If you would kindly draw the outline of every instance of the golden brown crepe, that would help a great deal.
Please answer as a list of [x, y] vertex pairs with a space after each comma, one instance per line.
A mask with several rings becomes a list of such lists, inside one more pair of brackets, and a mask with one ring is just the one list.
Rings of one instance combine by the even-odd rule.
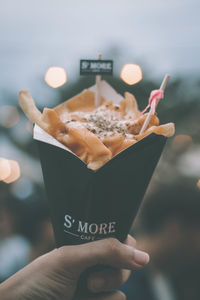
[[169, 137], [174, 134], [174, 124], [170, 123], [163, 125], [159, 125], [159, 120], [156, 114], [151, 116], [150, 121], [145, 131], [140, 135], [140, 131], [148, 114], [140, 113], [135, 97], [126, 91], [124, 99], [119, 104], [115, 104], [112, 100], [108, 101], [102, 97], [100, 106], [95, 108], [95, 96], [93, 92], [85, 89], [83, 92], [68, 100], [52, 109], [45, 108], [42, 114], [35, 106], [35, 104], [28, 91], [21, 91], [19, 94], [19, 103], [21, 107], [30, 120], [38, 125], [77, 155], [81, 159], [87, 164], [88, 168], [94, 170], [98, 169], [114, 156], [136, 142], [153, 132], [159, 134]]

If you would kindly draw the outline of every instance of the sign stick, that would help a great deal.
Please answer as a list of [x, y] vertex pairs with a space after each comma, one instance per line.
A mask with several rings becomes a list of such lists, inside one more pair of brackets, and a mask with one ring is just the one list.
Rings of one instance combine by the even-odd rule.
[[[141, 130], [139, 134], [142, 134], [146, 129], [148, 125], [151, 118], [151, 108], [146, 118]], [[161, 90], [163, 90], [164, 91], [168, 82], [170, 78], [171, 77], [167, 74], [166, 74], [161, 84], [160, 89]]]
[[[100, 105], [101, 99], [100, 82], [101, 84], [101, 75], [96, 75], [96, 86], [95, 101], [95, 106], [98, 107]], [[102, 59], [102, 55], [100, 53], [98, 56], [99, 61], [100, 60]]]

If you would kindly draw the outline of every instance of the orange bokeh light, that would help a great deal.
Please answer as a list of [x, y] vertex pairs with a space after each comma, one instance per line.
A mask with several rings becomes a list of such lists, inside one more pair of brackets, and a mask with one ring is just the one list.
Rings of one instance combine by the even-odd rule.
[[67, 82], [67, 76], [66, 72], [63, 68], [59, 67], [50, 67], [47, 71], [45, 75], [45, 81], [49, 86], [53, 88], [57, 88], [63, 85]]
[[197, 182], [197, 186], [200, 190], [200, 178]]
[[4, 182], [9, 183], [16, 181], [20, 176], [20, 167], [18, 163], [19, 162], [17, 162], [13, 160], [8, 160], [10, 167], [10, 175], [3, 180]]
[[179, 151], [177, 150], [184, 150], [188, 148], [188, 147], [192, 145], [193, 141], [191, 136], [187, 135], [176, 135], [173, 140], [172, 142], [172, 146], [175, 150]]
[[121, 71], [120, 76], [121, 78], [126, 84], [131, 85], [138, 83], [142, 78], [142, 71], [139, 65], [133, 64], [128, 64], [124, 65]]
[[11, 173], [11, 168], [10, 164], [8, 160], [4, 158], [0, 158], [0, 181], [6, 179]]

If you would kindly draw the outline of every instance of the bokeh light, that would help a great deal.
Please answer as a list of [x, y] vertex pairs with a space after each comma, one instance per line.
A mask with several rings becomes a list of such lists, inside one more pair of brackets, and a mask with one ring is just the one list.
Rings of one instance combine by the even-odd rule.
[[9, 160], [8, 163], [9, 161], [10, 169], [10, 175], [3, 180], [4, 182], [9, 183], [13, 182], [19, 178], [20, 176], [20, 167], [18, 163], [19, 162], [17, 162], [13, 160]]
[[10, 164], [8, 160], [4, 158], [0, 158], [0, 181], [5, 179], [8, 178], [11, 173], [11, 168]]
[[[20, 121], [17, 125], [13, 127], [10, 133], [10, 135], [13, 141], [14, 141], [19, 145], [23, 146], [27, 144], [32, 140], [32, 135], [31, 137], [30, 131], [27, 130], [27, 118], [23, 116], [22, 116]], [[23, 135], [22, 133], [23, 131]]]
[[59, 67], [50, 67], [47, 71], [45, 75], [45, 81], [49, 86], [53, 88], [57, 88], [63, 85], [67, 82], [67, 76], [66, 72], [63, 68]]
[[197, 182], [197, 186], [200, 190], [200, 178]]
[[121, 78], [126, 84], [131, 85], [135, 84], [141, 80], [142, 78], [142, 71], [139, 65], [133, 64], [127, 64], [125, 65], [124, 65], [121, 71], [120, 76]]
[[17, 108], [14, 106], [8, 105], [4, 105], [0, 107], [0, 125], [4, 127], [8, 128], [12, 127], [18, 123], [19, 119], [19, 114]]
[[20, 179], [12, 184], [11, 189], [11, 193], [16, 197], [21, 200], [24, 200], [31, 196], [34, 192], [34, 188], [33, 184], [30, 179], [24, 178], [20, 178]]
[[175, 151], [180, 151], [178, 150], [184, 151], [190, 147], [192, 145], [193, 141], [191, 136], [187, 135], [176, 135], [173, 140], [172, 142], [172, 146]]

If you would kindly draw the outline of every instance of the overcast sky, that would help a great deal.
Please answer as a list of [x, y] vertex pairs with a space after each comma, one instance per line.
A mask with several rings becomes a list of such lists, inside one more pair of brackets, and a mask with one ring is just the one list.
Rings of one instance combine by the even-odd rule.
[[114, 59], [115, 67], [114, 71], [118, 74], [122, 65], [127, 62], [139, 63], [148, 70], [150, 77], [161, 76], [168, 71], [171, 75], [182, 74], [198, 74], [200, 63], [199, 55], [200, 51], [200, 20], [199, 16], [200, 6], [200, 0], [142, 0], [138, 1], [130, 0], [103, 0], [99, 1], [91, 0], [75, 0], [71, 1], [65, 0], [34, 0], [30, 1], [24, 0], [0, 0], [0, 89], [8, 89], [15, 93], [20, 89], [27, 88], [40, 99], [53, 92], [41, 80], [48, 66], [55, 65], [62, 66], [67, 69], [69, 81], [79, 74], [79, 58], [95, 58], [100, 51], [105, 58], [111, 59], [109, 52], [115, 48], [115, 55]]

